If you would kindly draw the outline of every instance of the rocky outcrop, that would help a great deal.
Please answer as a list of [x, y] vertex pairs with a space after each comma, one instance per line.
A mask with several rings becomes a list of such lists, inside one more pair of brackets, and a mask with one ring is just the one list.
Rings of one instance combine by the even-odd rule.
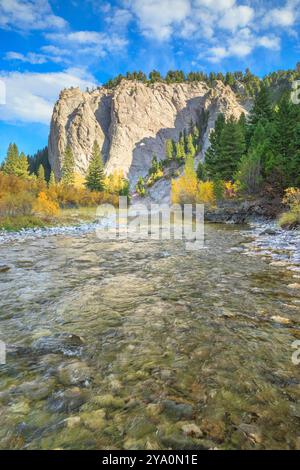
[[205, 221], [213, 223], [224, 223], [241, 224], [251, 222], [255, 222], [273, 220], [277, 218], [284, 208], [279, 197], [271, 197], [266, 195], [264, 198], [248, 199], [242, 200], [236, 199], [219, 201], [217, 208], [210, 208], [206, 207], [205, 214]]
[[168, 138], [177, 140], [180, 132], [188, 128], [191, 120], [196, 124], [205, 111], [207, 119], [202, 129], [203, 148], [201, 158], [209, 144], [209, 134], [214, 125], [218, 113], [223, 112], [227, 118], [232, 115], [237, 118], [246, 110], [239, 102], [233, 91], [218, 80], [212, 88], [203, 82], [173, 84], [157, 83], [151, 85], [138, 82], [123, 80], [113, 91], [102, 87], [90, 92], [82, 92], [77, 88], [64, 90], [54, 108], [49, 138], [49, 160], [57, 178], [61, 177], [61, 169], [64, 151], [67, 144], [71, 145], [75, 159], [76, 170], [82, 174], [86, 172], [94, 139], [99, 143], [106, 165], [107, 174], [121, 169], [133, 184], [139, 176], [144, 176], [148, 171], [153, 154], [156, 154], [159, 159], [165, 158], [165, 142]]

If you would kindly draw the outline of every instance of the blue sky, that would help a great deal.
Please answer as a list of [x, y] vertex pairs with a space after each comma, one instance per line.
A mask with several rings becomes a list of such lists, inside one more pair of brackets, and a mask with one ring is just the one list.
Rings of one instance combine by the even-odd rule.
[[142, 70], [147, 73], [154, 68], [165, 74], [169, 69], [215, 71], [225, 71], [243, 70], [247, 67], [260, 76], [277, 69], [294, 68], [300, 57], [300, 0], [113, 0], [109, 1], [89, 0], [0, 0], [0, 161], [4, 156], [9, 142], [13, 141], [27, 153], [32, 153], [47, 144], [52, 109], [61, 89], [70, 86], [79, 86], [84, 89], [88, 86], [98, 85], [125, 71]]

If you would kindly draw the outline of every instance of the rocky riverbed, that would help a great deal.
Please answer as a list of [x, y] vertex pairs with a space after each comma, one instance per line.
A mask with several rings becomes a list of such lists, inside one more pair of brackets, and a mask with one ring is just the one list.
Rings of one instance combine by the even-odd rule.
[[246, 226], [207, 224], [205, 249], [189, 253], [181, 241], [98, 240], [90, 225], [55, 232], [49, 231], [26, 232], [2, 241], [0, 248], [0, 337], [7, 345], [7, 362], [0, 367], [0, 448], [5, 449], [250, 449], [300, 449], [300, 367], [292, 362], [293, 343], [300, 338], [300, 287], [299, 232], [281, 232], [273, 224]]

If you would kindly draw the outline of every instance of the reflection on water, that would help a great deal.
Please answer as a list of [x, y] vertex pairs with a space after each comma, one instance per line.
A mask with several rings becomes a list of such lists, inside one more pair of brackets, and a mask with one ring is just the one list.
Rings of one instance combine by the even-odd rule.
[[300, 273], [261, 256], [246, 256], [249, 249], [247, 232], [233, 227], [206, 226], [206, 249], [198, 252], [186, 252], [184, 243], [169, 241], [99, 241], [94, 234], [68, 235], [13, 243], [0, 246], [0, 262], [11, 268], [0, 273], [0, 338], [6, 341], [8, 350], [6, 366], [0, 366], [0, 448], [57, 449], [107, 449], [300, 448], [300, 368], [292, 363], [292, 342], [300, 338]]

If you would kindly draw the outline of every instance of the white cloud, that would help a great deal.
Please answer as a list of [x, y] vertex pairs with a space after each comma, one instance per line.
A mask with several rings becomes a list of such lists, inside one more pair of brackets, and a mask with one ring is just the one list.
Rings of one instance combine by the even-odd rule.
[[209, 56], [208, 60], [211, 62], [218, 62], [226, 57], [228, 57], [228, 51], [225, 47], [221, 47], [211, 47], [209, 50]]
[[127, 45], [127, 39], [126, 39], [115, 34], [109, 34], [104, 32], [88, 31], [76, 31], [74, 32], [46, 33], [45, 36], [52, 44], [44, 47], [43, 49], [47, 48], [49, 53], [57, 57], [74, 57], [75, 53], [78, 57], [84, 55], [91, 58], [98, 57], [104, 57], [108, 53], [122, 51]]
[[40, 50], [28, 53], [13, 51], [7, 52], [6, 59], [38, 65], [50, 61], [68, 67], [74, 62], [74, 57], [85, 68], [102, 57], [123, 52], [129, 43], [128, 28], [134, 20], [141, 34], [152, 41], [171, 42], [175, 39], [187, 41], [191, 40], [195, 50], [202, 48], [202, 58], [215, 62], [231, 57], [244, 58], [260, 47], [275, 51], [281, 49], [281, 36], [286, 32], [290, 35], [296, 35], [296, 26], [300, 18], [300, 0], [277, 0], [276, 5], [270, 0], [119, 0], [116, 7], [112, 2], [100, 2], [96, 0], [89, 0], [94, 12], [104, 23], [103, 31], [93, 31], [89, 30], [73, 31], [65, 20], [54, 15], [48, 0], [0, 0], [0, 27], [12, 27], [17, 24], [21, 30], [41, 29], [47, 42]]
[[292, 8], [286, 7], [284, 8], [276, 8], [268, 12], [266, 15], [264, 22], [267, 26], [271, 26], [288, 27], [293, 26], [296, 20], [296, 13]]
[[0, 72], [0, 79], [6, 84], [6, 105], [2, 106], [0, 120], [49, 124], [54, 104], [58, 97], [61, 90], [71, 86], [83, 88], [95, 86], [95, 81], [93, 77], [84, 71], [75, 68], [55, 73], [32, 73], [26, 72], [22, 73], [18, 72]]
[[[270, 34], [267, 22], [271, 25], [277, 25], [287, 28], [295, 24], [298, 15], [297, 10], [300, 0], [289, 0], [280, 7], [272, 8], [270, 4], [268, 9], [259, 2], [251, 0], [123, 0], [123, 5], [128, 7], [135, 17], [141, 32], [144, 36], [161, 41], [170, 41], [175, 37], [187, 40], [195, 40], [200, 39], [202, 44], [207, 44], [208, 56], [210, 61], [219, 61], [231, 56], [241, 58], [248, 56], [257, 47], [262, 47], [273, 50], [279, 50], [281, 46], [280, 38]], [[289, 30], [289, 35], [293, 31]]]
[[254, 16], [254, 10], [247, 6], [237, 6], [232, 8], [225, 12], [224, 16], [220, 20], [219, 25], [220, 27], [234, 32], [239, 28], [245, 27], [250, 23]]
[[280, 50], [280, 38], [274, 35], [268, 36], [255, 36], [249, 28], [244, 28], [237, 33], [234, 38], [230, 38], [223, 44], [209, 48], [207, 54], [208, 60], [213, 63], [219, 63], [222, 59], [230, 57], [244, 58], [251, 54], [256, 47], [262, 47], [276, 51]]
[[61, 42], [65, 41], [66, 42], [80, 44], [96, 44], [102, 41], [105, 34], [93, 31], [74, 31], [76, 32], [62, 33], [50, 33], [46, 34], [46, 37], [54, 41]]
[[47, 57], [42, 54], [35, 53], [31, 52], [25, 55], [21, 53], [11, 51], [6, 53], [5, 58], [7, 60], [12, 60], [33, 64], [43, 64], [47, 62]]
[[118, 32], [118, 33], [126, 31], [128, 25], [132, 19], [133, 17], [131, 12], [124, 8], [117, 8], [113, 10], [111, 8], [109, 11], [109, 15], [106, 16], [106, 21], [109, 26], [110, 30], [112, 30]]
[[275, 36], [263, 36], [259, 38], [258, 37], [257, 44], [258, 46], [262, 46], [262, 47], [276, 51], [280, 50], [281, 44], [280, 38]]
[[173, 28], [188, 17], [191, 10], [191, 5], [189, 0], [129, 0], [129, 4], [131, 7], [132, 11], [136, 16], [143, 34], [154, 39], [162, 40], [166, 40], [170, 38], [173, 32]]
[[195, 0], [194, 4], [197, 6], [205, 7], [212, 10], [216, 11], [220, 11], [227, 10], [231, 8], [236, 4], [235, 0]]
[[61, 29], [67, 27], [67, 22], [61, 17], [54, 15], [48, 0], [1, 0], [0, 5], [0, 28], [5, 28], [24, 31], [54, 29]]

